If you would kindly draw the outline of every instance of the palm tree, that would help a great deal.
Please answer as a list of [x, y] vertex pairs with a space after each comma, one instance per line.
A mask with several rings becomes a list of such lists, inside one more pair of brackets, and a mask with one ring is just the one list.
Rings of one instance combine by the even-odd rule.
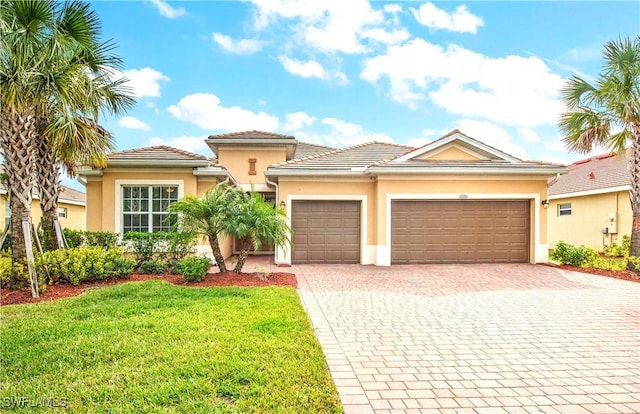
[[213, 189], [207, 191], [201, 199], [188, 195], [170, 206], [170, 213], [179, 213], [179, 226], [184, 230], [205, 236], [208, 240], [215, 260], [220, 272], [227, 272], [225, 261], [220, 249], [219, 238], [225, 234], [225, 223], [229, 222], [229, 217], [233, 212], [233, 206], [237, 206], [241, 200], [242, 193], [225, 183], [220, 183]]
[[[110, 81], [110, 69], [119, 66], [120, 60], [110, 52], [114, 48], [110, 42], [102, 43], [98, 41], [100, 27], [97, 15], [89, 9], [88, 5], [78, 1], [62, 3], [50, 0], [7, 0], [0, 3], [0, 95], [2, 102], [0, 113], [0, 149], [5, 159], [10, 207], [12, 211], [13, 263], [30, 262], [31, 204], [35, 173], [35, 159], [38, 140], [48, 140], [47, 154], [56, 169], [58, 164], [55, 159], [61, 152], [63, 139], [92, 137], [85, 127], [82, 135], [77, 125], [84, 119], [97, 119], [98, 112], [105, 107], [115, 114], [133, 103], [121, 87], [124, 80]], [[93, 89], [98, 85], [98, 90], [105, 85], [112, 91], [101, 95]], [[31, 270], [32, 290], [37, 295], [35, 276]], [[110, 102], [109, 97], [118, 98]]]
[[225, 233], [233, 236], [240, 240], [240, 254], [233, 272], [240, 273], [246, 261], [249, 252], [252, 248], [258, 251], [263, 243], [274, 245], [287, 245], [291, 243], [290, 236], [291, 230], [284, 220], [286, 214], [283, 209], [276, 207], [273, 202], [267, 202], [262, 194], [252, 192], [247, 195], [243, 193], [242, 202], [233, 206], [233, 214], [229, 214], [229, 219], [224, 223]]
[[631, 186], [630, 197], [633, 216], [630, 255], [640, 257], [640, 36], [632, 40], [627, 38], [608, 42], [604, 47], [604, 63], [602, 72], [593, 84], [574, 76], [560, 89], [561, 97], [568, 110], [562, 114], [559, 121], [559, 127], [563, 135], [563, 140], [569, 150], [581, 153], [589, 153], [596, 144], [624, 155], [626, 146], [630, 143], [632, 156], [630, 160]]

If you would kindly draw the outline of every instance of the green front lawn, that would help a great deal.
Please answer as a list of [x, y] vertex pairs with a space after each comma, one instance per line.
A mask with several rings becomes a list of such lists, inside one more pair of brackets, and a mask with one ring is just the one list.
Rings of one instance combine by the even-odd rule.
[[1, 307], [0, 348], [0, 411], [25, 412], [25, 408], [16, 408], [24, 397], [27, 405], [66, 405], [64, 412], [158, 413], [163, 412], [203, 413], [214, 412], [341, 412], [341, 406], [322, 353], [295, 290], [288, 288], [199, 288], [179, 287], [158, 281], [126, 283], [94, 290], [73, 299]]

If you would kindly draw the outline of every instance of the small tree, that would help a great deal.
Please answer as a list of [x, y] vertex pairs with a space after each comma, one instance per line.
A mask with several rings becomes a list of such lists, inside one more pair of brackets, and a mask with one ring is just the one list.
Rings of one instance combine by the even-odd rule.
[[559, 127], [563, 135], [563, 140], [569, 150], [581, 153], [589, 153], [596, 144], [624, 155], [626, 145], [630, 144], [631, 157], [629, 163], [631, 182], [630, 198], [633, 217], [630, 252], [632, 256], [640, 256], [640, 36], [632, 40], [628, 38], [609, 42], [604, 47], [604, 61], [603, 70], [593, 84], [574, 76], [560, 89], [561, 97], [568, 110], [560, 116]]
[[179, 226], [183, 229], [207, 237], [220, 272], [227, 272], [226, 265], [220, 249], [219, 238], [225, 231], [229, 216], [232, 212], [232, 207], [238, 205], [242, 198], [242, 193], [226, 184], [222, 183], [206, 193], [202, 199], [189, 195], [171, 205], [170, 210], [173, 213], [180, 213], [179, 220]]
[[267, 202], [262, 194], [252, 192], [248, 194], [242, 194], [241, 203], [231, 206], [232, 212], [224, 222], [224, 232], [237, 238], [240, 242], [240, 253], [234, 271], [238, 273], [242, 270], [249, 252], [252, 248], [258, 250], [263, 243], [278, 245], [286, 245], [291, 243], [290, 236], [291, 230], [284, 220], [286, 214], [282, 209], [275, 206], [273, 202]]

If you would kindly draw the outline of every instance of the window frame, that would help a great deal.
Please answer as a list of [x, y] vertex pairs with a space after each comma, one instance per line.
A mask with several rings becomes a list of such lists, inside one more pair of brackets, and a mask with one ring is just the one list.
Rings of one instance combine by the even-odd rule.
[[68, 218], [68, 208], [66, 207], [59, 207], [58, 206], [57, 211], [58, 218]]
[[[142, 179], [138, 180], [132, 179], [123, 180], [115, 180], [115, 214], [114, 227], [119, 234], [123, 236], [125, 232], [124, 212], [124, 187], [177, 187], [177, 196], [176, 200], [181, 200], [184, 196], [184, 180], [146, 180]], [[153, 216], [151, 212], [149, 219], [147, 231], [153, 232]], [[150, 190], [149, 208], [152, 209], [152, 190]]]
[[559, 203], [558, 205], [558, 209], [557, 213], [559, 217], [564, 216], [571, 216], [572, 214], [572, 203]]

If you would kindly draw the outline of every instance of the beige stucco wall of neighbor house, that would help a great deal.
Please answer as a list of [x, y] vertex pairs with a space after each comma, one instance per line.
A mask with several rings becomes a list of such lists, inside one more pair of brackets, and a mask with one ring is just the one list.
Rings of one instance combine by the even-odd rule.
[[[84, 230], [86, 227], [86, 209], [84, 205], [70, 204], [60, 200], [59, 205], [60, 208], [67, 208], [67, 218], [59, 217], [59, 221], [62, 228], [66, 228], [76, 230]], [[33, 223], [37, 226], [41, 219], [42, 215], [40, 205], [38, 199], [33, 199], [31, 207], [31, 214]], [[6, 211], [8, 201], [6, 195], [0, 196], [0, 223], [2, 223], [1, 231], [3, 231], [7, 223]]]
[[530, 199], [531, 228], [530, 243], [530, 262], [546, 262], [548, 249], [547, 240], [547, 214], [542, 214], [541, 200], [547, 198], [547, 177], [525, 177], [487, 176], [470, 178], [462, 176], [436, 176], [412, 177], [405, 176], [391, 177], [378, 177], [376, 181], [372, 179], [355, 179], [349, 180], [325, 178], [321, 179], [313, 178], [302, 179], [280, 178], [279, 193], [279, 200], [287, 202], [287, 216], [291, 217], [291, 202], [295, 200], [308, 199], [360, 199], [366, 202], [365, 214], [366, 230], [366, 244], [363, 248], [361, 258], [362, 264], [390, 265], [390, 246], [388, 234], [390, 227], [389, 207], [392, 199], [457, 200], [462, 198], [475, 199]]
[[[628, 191], [615, 192], [574, 197], [560, 198], [551, 200], [548, 211], [550, 240], [549, 247], [552, 248], [561, 240], [577, 246], [582, 245], [602, 250], [604, 245], [609, 245], [613, 242], [618, 244], [622, 243], [622, 235], [631, 235], [632, 221], [631, 205]], [[559, 216], [559, 205], [571, 203], [571, 215]], [[602, 227], [608, 227], [610, 233], [603, 236], [601, 231]]]
[[[261, 147], [252, 147], [224, 146], [219, 149], [218, 159], [218, 163], [225, 166], [239, 184], [265, 184], [265, 179], [264, 172], [269, 165], [286, 161], [286, 151], [284, 148], [280, 149], [272, 149]], [[255, 159], [255, 175], [249, 175], [250, 166], [249, 159]]]

